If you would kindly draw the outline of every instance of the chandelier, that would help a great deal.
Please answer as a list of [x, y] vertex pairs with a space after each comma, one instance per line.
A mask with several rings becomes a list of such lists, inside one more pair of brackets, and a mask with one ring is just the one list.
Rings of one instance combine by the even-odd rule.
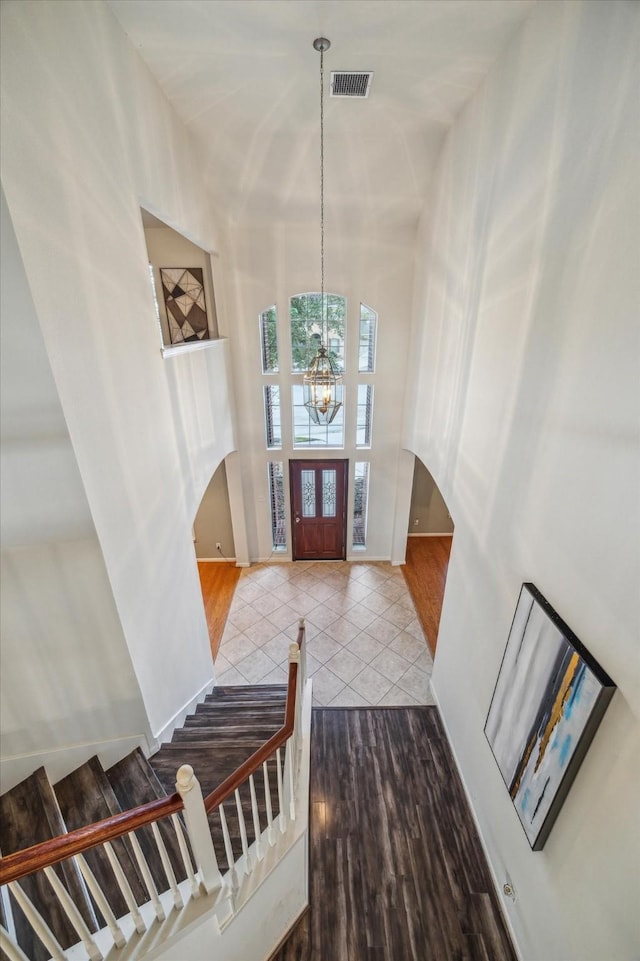
[[321, 330], [320, 345], [317, 353], [303, 377], [303, 390], [304, 404], [313, 422], [319, 425], [330, 425], [342, 405], [342, 378], [327, 349], [328, 335], [328, 321], [327, 306], [324, 285], [324, 53], [330, 46], [330, 40], [321, 37], [314, 40], [313, 45], [320, 54], [320, 239], [321, 281]]

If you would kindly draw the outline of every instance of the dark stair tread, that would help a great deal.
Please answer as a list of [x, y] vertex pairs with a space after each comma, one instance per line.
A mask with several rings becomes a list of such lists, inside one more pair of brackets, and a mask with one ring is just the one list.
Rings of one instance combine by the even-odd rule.
[[139, 747], [106, 770], [106, 774], [113, 788], [121, 808], [126, 810], [152, 800], [167, 797], [166, 793], [155, 772]]
[[249, 690], [244, 690], [240, 687], [234, 691], [230, 688], [226, 690], [216, 690], [205, 697], [205, 703], [232, 704], [245, 704], [248, 702], [253, 702], [257, 704], [268, 704], [286, 700], [286, 687], [277, 686], [278, 688], [260, 690], [254, 687]]
[[166, 791], [174, 784], [177, 769], [184, 763], [191, 764], [205, 797], [227, 779], [260, 745], [243, 748], [240, 752], [234, 748], [228, 751], [220, 749], [213, 751], [209, 745], [187, 746], [183, 744], [169, 744], [163, 746], [157, 754], [149, 759]]
[[[122, 810], [128, 810], [155, 799], [167, 797], [167, 793], [140, 748], [136, 749], [106, 771], [107, 776]], [[167, 890], [169, 886], [151, 826], [147, 826], [135, 831], [159, 892]], [[187, 876], [175, 831], [169, 819], [162, 819], [157, 824], [168, 854], [177, 882], [182, 880]]]
[[278, 699], [267, 704], [253, 700], [248, 700], [240, 704], [235, 701], [226, 703], [212, 702], [203, 702], [197, 705], [195, 711], [195, 715], [206, 713], [224, 718], [226, 716], [237, 716], [247, 712], [255, 716], [263, 715], [270, 716], [284, 713], [286, 706], [286, 699]]
[[[40, 767], [30, 776], [0, 797], [0, 850], [6, 855], [65, 833], [67, 829], [55, 795], [44, 768]], [[40, 871], [17, 882], [41, 914], [64, 949], [79, 941], [77, 934], [68, 921], [44, 874]], [[97, 920], [83, 880], [74, 861], [65, 861], [53, 868], [73, 898], [90, 930], [95, 932], [98, 928]], [[18, 942], [29, 958], [38, 961], [49, 958], [49, 954], [38, 939], [12, 895], [10, 901]]]
[[270, 713], [249, 711], [245, 712], [230, 712], [229, 715], [215, 711], [211, 712], [204, 711], [187, 717], [183, 724], [182, 729], [188, 729], [192, 727], [217, 727], [222, 729], [235, 728], [241, 728], [250, 729], [255, 726], [272, 726], [276, 729], [284, 724], [284, 710], [279, 710]]
[[[55, 791], [68, 829], [72, 830], [120, 813], [121, 808], [99, 759], [95, 756], [56, 784]], [[129, 910], [103, 847], [99, 846], [87, 851], [84, 855], [89, 866], [95, 875], [116, 917], [122, 917]], [[130, 843], [123, 837], [112, 842], [115, 853], [131, 887], [136, 903], [141, 904], [148, 900], [148, 894], [140, 875]]]
[[257, 716], [264, 714], [268, 716], [277, 715], [284, 715], [286, 708], [286, 700], [280, 699], [266, 704], [252, 700], [248, 700], [240, 704], [234, 701], [226, 704], [215, 702], [204, 702], [196, 706], [195, 713], [197, 715], [204, 713], [208, 713], [212, 715], [218, 716], [222, 719], [226, 716], [238, 716], [244, 711]]
[[258, 684], [248, 685], [219, 685], [215, 686], [210, 694], [205, 697], [212, 698], [222, 695], [234, 695], [243, 696], [255, 694], [260, 695], [273, 692], [282, 694], [286, 694], [287, 684]]
[[281, 729], [279, 724], [248, 727], [240, 727], [234, 726], [229, 730], [222, 726], [196, 726], [175, 730], [172, 737], [172, 741], [167, 743], [182, 743], [192, 741], [197, 744], [204, 742], [211, 744], [213, 750], [217, 744], [221, 745], [228, 742], [243, 744], [251, 742], [260, 747]]
[[235, 726], [230, 729], [220, 727], [202, 726], [194, 726], [175, 730], [172, 737], [172, 744], [190, 742], [196, 743], [203, 742], [215, 744], [222, 744], [229, 741], [247, 741], [256, 742], [257, 746], [262, 745], [281, 729], [279, 724], [242, 728]]
[[[200, 783], [204, 798], [229, 776], [264, 743], [264, 739], [257, 738], [249, 742], [231, 742], [231, 748], [225, 751], [230, 742], [214, 743], [166, 743], [149, 760], [165, 789], [169, 792], [174, 784], [177, 770], [182, 763], [191, 764]], [[233, 794], [224, 804], [233, 851], [236, 858], [242, 854], [238, 814]], [[220, 871], [228, 868], [219, 812], [215, 809], [208, 818]], [[249, 846], [254, 839], [250, 789], [246, 782], [239, 788]], [[254, 780], [262, 831], [267, 823], [263, 772], [261, 766], [254, 776]], [[279, 810], [276, 761], [268, 760], [269, 785], [273, 817], [277, 816]]]

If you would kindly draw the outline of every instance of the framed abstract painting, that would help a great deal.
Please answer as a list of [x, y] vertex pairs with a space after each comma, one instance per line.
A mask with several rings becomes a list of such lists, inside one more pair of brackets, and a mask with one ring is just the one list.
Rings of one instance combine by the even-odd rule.
[[207, 340], [209, 339], [209, 329], [205, 298], [203, 272], [202, 268], [194, 267], [190, 268], [160, 268], [160, 273], [171, 345]]
[[596, 730], [615, 691], [615, 685], [533, 584], [523, 583], [485, 725], [486, 736], [532, 849], [542, 849]]

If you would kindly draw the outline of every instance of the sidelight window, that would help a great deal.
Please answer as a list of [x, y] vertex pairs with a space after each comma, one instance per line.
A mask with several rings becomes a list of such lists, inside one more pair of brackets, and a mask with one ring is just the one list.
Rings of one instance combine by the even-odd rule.
[[274, 385], [264, 386], [265, 431], [266, 435], [266, 444], [268, 449], [282, 448], [281, 412], [280, 399], [280, 388]]
[[359, 372], [373, 372], [375, 368], [375, 361], [377, 314], [372, 309], [361, 303], [360, 308], [359, 356], [359, 361], [358, 368]]
[[369, 486], [369, 462], [356, 462], [355, 466], [354, 489], [353, 547], [353, 549], [365, 549], [366, 543], [367, 514]]
[[373, 407], [373, 385], [358, 385], [357, 404], [356, 441], [357, 448], [371, 448], [372, 405]]
[[286, 549], [286, 532], [285, 499], [283, 462], [268, 462], [268, 477], [272, 534], [272, 546], [274, 551], [282, 551]]

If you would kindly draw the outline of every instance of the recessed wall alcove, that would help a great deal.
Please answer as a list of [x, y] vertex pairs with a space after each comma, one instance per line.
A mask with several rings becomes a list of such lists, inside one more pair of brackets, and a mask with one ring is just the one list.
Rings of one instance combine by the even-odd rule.
[[206, 251], [142, 207], [141, 213], [149, 262], [150, 281], [153, 288], [157, 319], [160, 329], [163, 348], [181, 348], [189, 344], [202, 344], [218, 338], [218, 330], [211, 254]]

